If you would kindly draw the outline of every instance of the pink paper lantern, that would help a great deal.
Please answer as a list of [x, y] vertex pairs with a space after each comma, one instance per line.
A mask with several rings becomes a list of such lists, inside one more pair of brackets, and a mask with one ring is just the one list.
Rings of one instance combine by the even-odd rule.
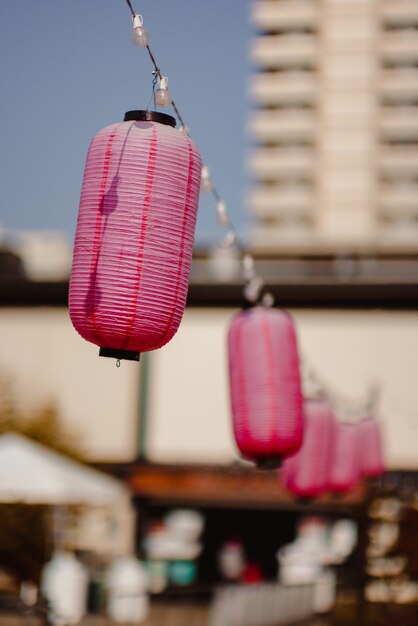
[[292, 318], [283, 311], [258, 306], [237, 314], [233, 317], [228, 334], [228, 344], [231, 406], [235, 439], [241, 454], [261, 466], [277, 466], [284, 455], [290, 454], [300, 447], [303, 435], [303, 407], [296, 336]]
[[385, 473], [385, 468], [383, 459], [381, 431], [379, 422], [374, 417], [367, 417], [359, 422], [358, 426], [360, 439], [361, 465], [362, 474], [367, 478], [376, 478]]
[[306, 400], [304, 404], [304, 436], [301, 448], [294, 454], [286, 458], [280, 473], [280, 477], [283, 484], [287, 489], [299, 497], [306, 498], [316, 497], [328, 489], [330, 467], [332, 461], [336, 432], [336, 423], [330, 406], [327, 402], [320, 400]]
[[174, 336], [181, 321], [186, 302], [200, 187], [201, 161], [197, 148], [187, 135], [175, 130], [175, 119], [168, 115], [147, 111], [129, 111], [122, 122], [106, 127], [93, 138], [88, 152], [81, 195], [69, 292], [69, 304], [72, 323], [83, 338], [99, 346], [101, 356], [139, 360], [139, 353], [162, 347]]
[[333, 457], [331, 467], [329, 485], [330, 490], [336, 492], [347, 492], [354, 488], [360, 479], [361, 472], [360, 442], [358, 425], [353, 423], [338, 423], [337, 425]]

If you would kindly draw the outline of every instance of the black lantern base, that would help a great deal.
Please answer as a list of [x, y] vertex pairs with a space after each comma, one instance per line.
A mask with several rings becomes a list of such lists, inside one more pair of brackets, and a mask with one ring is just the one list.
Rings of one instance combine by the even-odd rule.
[[263, 459], [258, 460], [256, 464], [258, 469], [265, 470], [270, 470], [277, 469], [281, 467], [283, 461], [282, 457], [277, 456], [275, 457], [270, 457]]
[[140, 361], [140, 354], [139, 352], [117, 349], [109, 348], [105, 348], [101, 347], [99, 352], [99, 356], [113, 358], [120, 360], [124, 359], [125, 360], [136, 361]]

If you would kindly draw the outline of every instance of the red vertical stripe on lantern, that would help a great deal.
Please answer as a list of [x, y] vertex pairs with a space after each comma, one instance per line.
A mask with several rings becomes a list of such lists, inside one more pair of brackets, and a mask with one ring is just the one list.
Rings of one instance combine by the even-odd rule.
[[150, 207], [152, 187], [155, 170], [157, 151], [157, 128], [153, 125], [147, 169], [145, 191], [145, 195], [143, 200], [141, 225], [138, 248], [138, 261], [136, 277], [134, 283], [133, 296], [129, 310], [128, 319], [123, 347], [128, 343], [132, 334], [138, 302], [141, 280], [143, 265], [142, 260], [143, 260], [149, 209]]
[[277, 393], [274, 384], [273, 376], [275, 372], [274, 370], [272, 348], [272, 339], [269, 332], [269, 322], [267, 317], [263, 317], [263, 332], [264, 348], [267, 368], [266, 375], [266, 381], [268, 389], [269, 407], [269, 419], [270, 423], [269, 427], [273, 437], [277, 436], [277, 415], [279, 414], [277, 402]]

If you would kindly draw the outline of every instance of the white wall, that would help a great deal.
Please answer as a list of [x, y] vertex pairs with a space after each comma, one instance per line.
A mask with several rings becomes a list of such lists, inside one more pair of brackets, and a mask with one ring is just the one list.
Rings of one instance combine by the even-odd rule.
[[153, 460], [172, 462], [228, 462], [237, 457], [231, 431], [229, 414], [225, 341], [226, 326], [229, 313], [224, 310], [208, 309], [191, 309], [186, 312], [179, 330], [170, 343], [160, 350], [150, 353], [150, 389], [147, 416], [147, 454]]
[[[418, 315], [413, 312], [299, 310], [293, 312], [298, 329], [300, 353], [309, 365], [314, 368], [326, 384], [351, 402], [364, 398], [370, 385], [376, 380], [381, 388], [380, 416], [384, 427], [386, 455], [389, 466], [395, 468], [418, 468], [418, 387], [416, 383], [418, 368]], [[227, 323], [234, 311], [223, 310], [190, 309], [186, 313], [180, 330], [170, 344], [161, 350], [151, 354], [151, 377], [148, 413], [148, 454], [152, 460], [176, 462], [228, 462], [238, 457], [231, 433], [225, 346]]]
[[[138, 390], [142, 364], [123, 362], [118, 370], [113, 359], [98, 358], [98, 349], [80, 338], [71, 326], [66, 309], [36, 308], [2, 308], [0, 312], [0, 371], [9, 376], [26, 406], [36, 406], [47, 400], [55, 401], [64, 424], [79, 436], [87, 456], [93, 460], [124, 461], [133, 459], [137, 448]], [[382, 393], [380, 413], [385, 429], [385, 438], [388, 464], [394, 468], [418, 468], [418, 387], [416, 381], [418, 369], [418, 315], [414, 312], [299, 310], [293, 312], [297, 325], [301, 355], [330, 387], [350, 400], [362, 399], [373, 380], [380, 384]], [[238, 457], [231, 431], [225, 346], [227, 326], [234, 310], [188, 309], [176, 336], [165, 348], [150, 354], [150, 384], [148, 403], [147, 451], [152, 460], [164, 462], [194, 462], [227, 463]]]
[[114, 359], [98, 358], [98, 348], [82, 339], [73, 328], [65, 308], [34, 307], [30, 308], [0, 308], [0, 373], [10, 378], [21, 403], [27, 408], [36, 407], [47, 401], [55, 402], [64, 426], [78, 437], [87, 458], [94, 460], [124, 461], [134, 458], [137, 447], [137, 436], [139, 369], [138, 363], [124, 362], [116, 369]]

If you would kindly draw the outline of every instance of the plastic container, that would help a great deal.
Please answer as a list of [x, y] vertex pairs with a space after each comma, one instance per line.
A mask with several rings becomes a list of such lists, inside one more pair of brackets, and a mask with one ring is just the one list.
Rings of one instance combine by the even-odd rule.
[[149, 601], [147, 593], [148, 587], [148, 576], [144, 567], [137, 559], [131, 556], [126, 556], [115, 560], [111, 565], [107, 573], [107, 590], [108, 594], [107, 611], [110, 619], [118, 623], [136, 623], [142, 621], [147, 617], [149, 610]]
[[88, 581], [88, 575], [86, 570], [82, 564], [70, 553], [62, 552], [57, 552], [45, 566], [42, 575], [42, 590], [51, 608], [50, 621], [54, 624], [78, 624], [82, 619], [86, 612]]

